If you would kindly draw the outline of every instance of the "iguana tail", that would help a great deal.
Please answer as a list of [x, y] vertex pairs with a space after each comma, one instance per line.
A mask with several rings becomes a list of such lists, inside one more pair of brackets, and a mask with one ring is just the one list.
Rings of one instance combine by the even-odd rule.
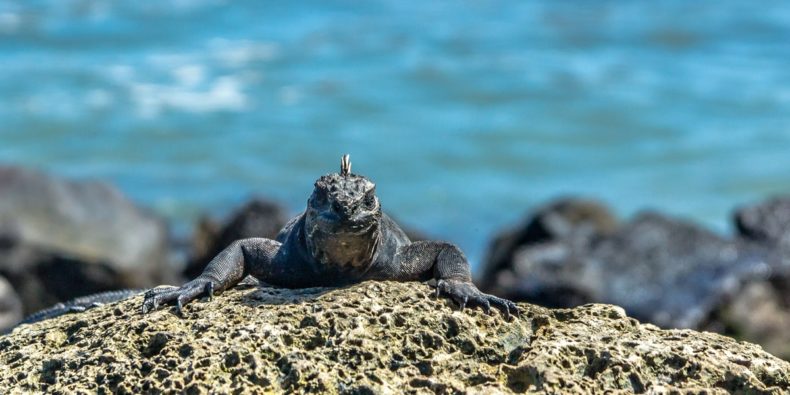
[[80, 312], [87, 310], [91, 308], [126, 299], [140, 294], [146, 291], [145, 289], [124, 289], [104, 292], [80, 297], [64, 302], [55, 305], [46, 309], [41, 310], [28, 316], [18, 324], [28, 324], [52, 318], [69, 313]]

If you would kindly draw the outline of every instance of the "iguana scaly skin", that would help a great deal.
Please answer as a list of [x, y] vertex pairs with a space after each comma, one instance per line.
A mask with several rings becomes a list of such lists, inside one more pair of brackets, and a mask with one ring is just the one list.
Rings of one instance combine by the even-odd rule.
[[145, 289], [125, 289], [121, 290], [109, 291], [75, 298], [68, 301], [56, 304], [48, 308], [36, 312], [23, 319], [19, 324], [28, 324], [56, 317], [64, 314], [80, 312], [103, 305], [126, 299], [140, 294], [146, 291]]
[[345, 155], [341, 160], [341, 172], [320, 177], [316, 182], [305, 211], [288, 222], [275, 239], [251, 238], [236, 241], [215, 257], [198, 277], [178, 288], [155, 288], [146, 293], [142, 308], [145, 314], [164, 304], [175, 304], [179, 313], [185, 304], [203, 295], [209, 296], [234, 286], [249, 274], [267, 284], [290, 288], [323, 287], [341, 286], [368, 280], [421, 281], [436, 280], [437, 294], [445, 294], [464, 307], [468, 304], [480, 306], [488, 311], [492, 305], [508, 316], [519, 311], [513, 302], [483, 293], [472, 282], [469, 264], [461, 249], [451, 243], [436, 241], [421, 241], [412, 243], [398, 225], [382, 211], [380, 202], [375, 193], [375, 184], [363, 176], [351, 173], [349, 157]]

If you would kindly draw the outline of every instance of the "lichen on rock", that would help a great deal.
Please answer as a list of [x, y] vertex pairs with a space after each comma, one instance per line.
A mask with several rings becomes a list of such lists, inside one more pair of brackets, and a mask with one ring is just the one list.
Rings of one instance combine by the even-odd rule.
[[186, 305], [183, 319], [167, 308], [144, 316], [140, 312], [141, 297], [18, 328], [0, 340], [0, 387], [27, 392], [93, 393], [98, 392], [131, 393], [166, 392], [209, 393], [319, 392], [324, 393], [485, 393], [540, 392], [583, 393], [617, 390], [627, 393], [667, 393], [674, 389], [708, 389], [708, 393], [787, 393], [790, 389], [790, 364], [767, 353], [758, 346], [714, 334], [687, 330], [662, 330], [627, 317], [620, 307], [595, 304], [557, 311], [521, 303], [522, 317], [507, 322], [497, 312], [489, 316], [477, 308], [460, 311], [446, 298], [435, 299], [432, 288], [419, 283], [369, 282], [339, 289], [317, 288], [298, 290], [238, 287], [208, 301]]

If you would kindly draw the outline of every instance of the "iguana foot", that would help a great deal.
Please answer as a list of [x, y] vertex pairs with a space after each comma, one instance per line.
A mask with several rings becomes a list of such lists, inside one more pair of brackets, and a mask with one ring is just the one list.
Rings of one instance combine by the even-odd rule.
[[182, 313], [183, 306], [203, 295], [207, 295], [209, 300], [213, 297], [214, 287], [214, 282], [210, 280], [198, 278], [185, 284], [180, 287], [159, 287], [151, 289], [145, 293], [142, 309], [143, 314], [156, 310], [161, 306], [175, 302], [176, 306], [176, 310], [179, 315]]
[[459, 280], [438, 280], [436, 286], [437, 297], [443, 293], [447, 295], [457, 303], [459, 304], [462, 310], [469, 304], [479, 306], [481, 306], [488, 314], [492, 305], [503, 313], [507, 319], [511, 314], [518, 316], [519, 310], [516, 304], [508, 300], [481, 292], [473, 283]]

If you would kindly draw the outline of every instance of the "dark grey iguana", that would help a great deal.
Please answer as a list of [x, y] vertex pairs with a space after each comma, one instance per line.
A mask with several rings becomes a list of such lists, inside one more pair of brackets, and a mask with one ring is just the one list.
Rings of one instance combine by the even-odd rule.
[[[142, 308], [143, 314], [152, 311], [164, 304], [175, 304], [179, 313], [185, 304], [203, 295], [211, 297], [215, 293], [233, 287], [249, 275], [267, 284], [289, 288], [326, 287], [342, 286], [368, 280], [420, 281], [436, 280], [437, 295], [446, 294], [463, 308], [468, 304], [483, 307], [487, 312], [492, 305], [508, 316], [519, 312], [514, 302], [483, 293], [472, 282], [469, 264], [461, 249], [451, 243], [435, 241], [420, 241], [412, 243], [398, 225], [383, 212], [375, 191], [375, 184], [363, 176], [352, 174], [349, 156], [345, 155], [341, 160], [341, 172], [322, 176], [316, 182], [305, 211], [288, 222], [275, 239], [255, 238], [237, 240], [216, 256], [198, 277], [179, 287], [160, 287], [146, 291]], [[74, 303], [45, 310], [42, 319], [91, 307], [94, 303], [89, 295]], [[118, 293], [113, 295], [118, 300], [137, 293], [128, 290], [128, 296]]]
[[422, 241], [412, 243], [396, 223], [383, 213], [372, 182], [366, 178], [352, 173], [349, 158], [346, 154], [341, 160], [341, 172], [320, 177], [316, 182], [305, 211], [289, 221], [274, 240], [262, 238], [251, 238], [236, 241], [215, 257], [198, 277], [178, 288], [155, 288], [146, 293], [142, 309], [146, 313], [165, 303], [174, 303], [180, 312], [183, 305], [203, 295], [211, 295], [234, 286], [249, 274], [267, 284], [290, 288], [323, 287], [341, 286], [368, 280], [425, 281], [435, 278], [437, 293], [445, 293], [463, 307], [470, 303], [488, 310], [492, 304], [507, 315], [519, 312], [513, 302], [480, 292], [472, 282], [469, 265], [462, 251], [456, 246], [448, 242]]

